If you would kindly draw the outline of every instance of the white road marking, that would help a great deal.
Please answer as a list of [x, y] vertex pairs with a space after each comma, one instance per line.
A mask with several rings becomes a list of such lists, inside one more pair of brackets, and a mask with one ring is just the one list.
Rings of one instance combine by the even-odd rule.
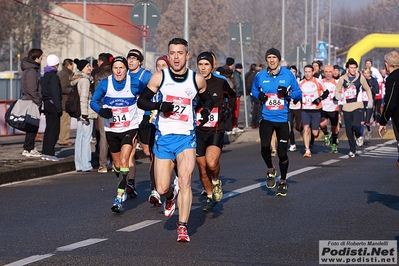
[[57, 248], [56, 252], [57, 251], [61, 252], [64, 251], [70, 251], [79, 248], [91, 245], [107, 240], [107, 239], [96, 238], [93, 238], [78, 242], [72, 244]]
[[50, 257], [54, 255], [55, 254], [46, 254], [44, 255], [35, 255], [18, 261], [8, 264], [4, 265], [7, 266], [21, 266], [36, 262]]
[[[267, 181], [265, 181], [258, 183], [254, 184], [244, 187], [225, 193], [224, 192], [223, 199], [225, 199], [244, 193], [252, 190], [261, 187], [265, 186], [266, 182]], [[319, 168], [321, 167], [304, 167], [306, 168], [299, 169], [291, 172], [287, 174], [287, 179], [290, 177], [309, 171]]]
[[330, 160], [329, 160], [320, 164], [321, 165], [329, 165], [340, 161], [341, 160], [332, 159]]
[[157, 223], [161, 222], [161, 220], [147, 220], [142, 222], [123, 228], [116, 231], [120, 231], [127, 232], [132, 232], [143, 228]]

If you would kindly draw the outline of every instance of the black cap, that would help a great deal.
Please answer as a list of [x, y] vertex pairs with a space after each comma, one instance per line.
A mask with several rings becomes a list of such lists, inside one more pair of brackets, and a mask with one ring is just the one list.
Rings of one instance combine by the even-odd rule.
[[233, 58], [229, 57], [226, 59], [226, 65], [230, 66], [234, 64], [235, 60]]
[[126, 58], [122, 56], [116, 56], [113, 60], [111, 64], [111, 68], [112, 68], [115, 62], [122, 62], [126, 67], [128, 70], [128, 63]]
[[87, 64], [90, 64], [89, 61], [88, 61], [84, 59], [80, 60], [76, 58], [75, 58], [73, 62], [77, 65], [78, 70], [81, 71], [84, 69]]
[[275, 55], [279, 60], [280, 62], [281, 60], [281, 55], [279, 50], [275, 48], [271, 48], [267, 50], [266, 53], [265, 57], [266, 59], [268, 55]]
[[334, 64], [333, 69], [337, 69], [340, 70], [340, 66], [339, 65], [335, 65]]
[[201, 60], [205, 60], [209, 61], [212, 67], [213, 67], [214, 62], [212, 54], [208, 52], [203, 52], [199, 54], [197, 58], [197, 63]]
[[235, 66], [236, 69], [242, 69], [243, 67], [241, 63], [237, 63]]

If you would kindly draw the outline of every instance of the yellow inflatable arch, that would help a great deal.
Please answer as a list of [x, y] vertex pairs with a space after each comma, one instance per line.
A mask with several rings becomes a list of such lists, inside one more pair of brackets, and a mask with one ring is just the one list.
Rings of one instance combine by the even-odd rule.
[[399, 48], [399, 34], [380, 34], [374, 33], [376, 34], [371, 34], [366, 36], [350, 48], [347, 55], [347, 59], [352, 58], [360, 65], [360, 61], [362, 56], [367, 53], [371, 50], [375, 48]]

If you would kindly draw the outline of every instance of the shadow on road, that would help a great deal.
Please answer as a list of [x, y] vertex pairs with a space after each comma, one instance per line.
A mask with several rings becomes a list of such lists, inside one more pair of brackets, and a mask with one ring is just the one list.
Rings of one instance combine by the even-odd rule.
[[364, 191], [367, 195], [368, 196], [367, 203], [370, 204], [377, 202], [382, 204], [389, 208], [399, 211], [399, 196], [392, 195], [388, 194], [381, 194], [375, 191]]

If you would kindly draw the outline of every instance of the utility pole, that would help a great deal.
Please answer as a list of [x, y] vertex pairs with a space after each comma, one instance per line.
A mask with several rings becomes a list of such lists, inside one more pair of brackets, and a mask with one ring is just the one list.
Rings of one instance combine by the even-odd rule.
[[285, 0], [282, 0], [282, 51], [281, 56], [282, 54], [282, 60], [286, 59], [285, 58]]
[[[184, 11], [185, 9], [184, 18], [184, 38], [190, 45], [189, 38], [189, 0], [185, 0], [185, 6]], [[188, 46], [188, 51], [190, 51], [189, 47]], [[187, 62], [187, 66], [188, 68], [188, 63], [190, 62]]]

